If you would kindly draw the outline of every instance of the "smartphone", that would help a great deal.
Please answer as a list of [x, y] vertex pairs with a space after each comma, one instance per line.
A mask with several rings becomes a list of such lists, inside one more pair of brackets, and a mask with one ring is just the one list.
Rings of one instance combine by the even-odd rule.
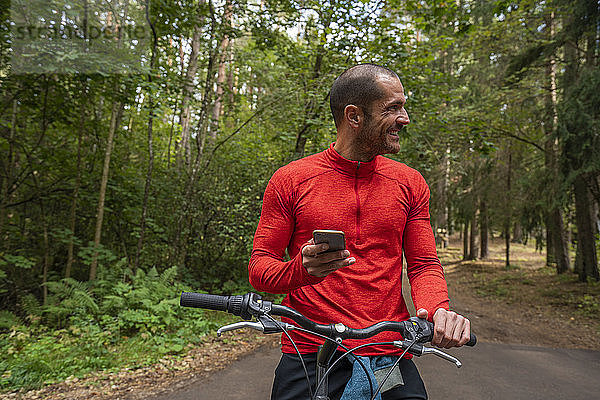
[[343, 231], [329, 230], [314, 230], [313, 233], [314, 244], [325, 243], [329, 243], [329, 249], [325, 252], [338, 251], [346, 249], [345, 242], [345, 235]]

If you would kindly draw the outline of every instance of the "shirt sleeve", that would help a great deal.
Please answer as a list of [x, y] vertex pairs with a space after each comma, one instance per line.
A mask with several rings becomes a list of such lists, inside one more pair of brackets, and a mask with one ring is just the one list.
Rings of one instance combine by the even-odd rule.
[[295, 222], [293, 217], [292, 198], [290, 191], [277, 186], [275, 176], [269, 181], [264, 194], [261, 216], [254, 238], [253, 247], [249, 264], [249, 279], [252, 286], [259, 291], [274, 293], [288, 293], [302, 286], [318, 283], [325, 278], [311, 276], [302, 264], [302, 254], [301, 250], [289, 261], [284, 261], [286, 249], [289, 245], [294, 231]]
[[429, 205], [430, 191], [425, 181], [419, 173], [413, 196], [411, 207], [403, 235], [403, 244], [407, 265], [407, 273], [411, 288], [411, 295], [416, 309], [425, 308], [428, 312], [428, 319], [431, 321], [436, 310], [440, 308], [449, 309], [448, 291], [442, 267], [437, 254], [433, 232], [430, 224]]

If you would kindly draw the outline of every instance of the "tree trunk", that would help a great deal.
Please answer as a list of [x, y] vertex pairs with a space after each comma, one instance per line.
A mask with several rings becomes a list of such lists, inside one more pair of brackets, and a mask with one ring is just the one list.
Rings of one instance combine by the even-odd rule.
[[442, 228], [444, 229], [444, 242], [443, 247], [446, 248], [449, 246], [449, 236], [451, 235], [450, 226], [450, 202], [448, 199], [448, 183], [450, 179], [451, 166], [450, 159], [451, 149], [449, 145], [447, 145], [445, 155], [445, 159], [444, 161], [445, 165], [444, 176], [443, 199], [443, 203], [442, 205], [444, 213], [443, 221], [444, 225]]
[[595, 220], [592, 215], [593, 208], [590, 194], [584, 179], [580, 174], [575, 180], [574, 186], [577, 232], [577, 254], [580, 258], [578, 261], [581, 266], [579, 272], [579, 281], [586, 282], [588, 277], [597, 281], [600, 279], [596, 249], [595, 228], [593, 221]]
[[481, 200], [480, 203], [480, 258], [484, 259], [488, 258], [489, 254], [488, 243], [488, 232], [489, 226], [487, 205], [485, 200]]
[[513, 243], [520, 243], [522, 244], [524, 240], [524, 236], [523, 231], [521, 225], [519, 221], [514, 221], [513, 226], [513, 232], [512, 239], [511, 239]]
[[555, 251], [555, 247], [553, 237], [554, 233], [556, 229], [553, 225], [553, 220], [550, 212], [547, 210], [545, 214], [544, 223], [545, 221], [546, 251], [546, 266], [551, 267], [556, 265]]
[[48, 290], [47, 286], [49, 269], [50, 267], [50, 252], [49, 245], [48, 228], [47, 215], [46, 217], [43, 201], [44, 200], [40, 199], [40, 209], [42, 214], [43, 238], [43, 272], [42, 277], [43, 299], [43, 305], [47, 305]]
[[154, 72], [157, 48], [157, 37], [154, 25], [149, 16], [149, 0], [147, 0], [145, 8], [147, 22], [151, 28], [153, 35], [153, 45], [151, 54], [150, 71], [147, 77], [149, 85], [148, 95], [149, 111], [147, 130], [148, 156], [148, 164], [144, 189], [144, 194], [142, 206], [142, 212], [140, 220], [140, 233], [137, 244], [134, 268], [134, 274], [140, 264], [140, 256], [143, 248], [145, 232], [149, 196], [151, 185], [154, 161], [153, 144], [153, 136], [154, 104], [152, 84], [153, 82], [152, 75]]
[[512, 161], [512, 155], [509, 149], [508, 159], [507, 178], [507, 203], [505, 221], [504, 227], [505, 241], [505, 265], [506, 269], [510, 269], [510, 237], [511, 235], [510, 230], [512, 215], [512, 207], [510, 194], [511, 190]]
[[506, 269], [510, 269], [510, 224], [506, 223], [505, 224], [504, 228], [505, 246], [505, 265]]
[[175, 122], [175, 117], [177, 113], [178, 103], [178, 99], [176, 99], [171, 120], [168, 143], [167, 148], [167, 154], [166, 161], [167, 167], [170, 167], [171, 163], [171, 149], [173, 137]]
[[180, 123], [182, 131], [181, 134], [181, 146], [177, 155], [178, 164], [180, 169], [183, 164], [188, 170], [191, 162], [191, 110], [192, 106], [191, 102], [195, 87], [194, 81], [198, 70], [198, 59], [202, 36], [202, 24], [204, 19], [201, 15], [201, 8], [206, 1], [200, 0], [197, 8], [198, 12], [196, 26], [195, 24], [192, 40], [190, 58], [184, 79]]
[[600, 45], [598, 41], [600, 33], [600, 4], [596, 1], [587, 1], [587, 19], [590, 28], [586, 30], [585, 39], [587, 43], [585, 54], [585, 63], [584, 68], [591, 69], [597, 68], [599, 61], [599, 56], [598, 51], [600, 51]]
[[[554, 57], [550, 56], [546, 69], [546, 78], [550, 90], [545, 95], [546, 120], [543, 124], [543, 128], [545, 136], [545, 166], [552, 190], [546, 193], [547, 197], [548, 207], [545, 213], [546, 241], [546, 266], [552, 266], [556, 264], [554, 238], [556, 229], [553, 211], [557, 207], [555, 203], [556, 199], [549, 193], [553, 193], [557, 186], [557, 182], [558, 172], [556, 168], [556, 150], [557, 144], [553, 134], [557, 124], [557, 114], [556, 103], [557, 99], [556, 90], [556, 65]], [[554, 12], [545, 17], [545, 21], [547, 29], [547, 38], [550, 39], [554, 36]]]
[[595, 178], [593, 175], [587, 176], [586, 182], [596, 204], [600, 204], [600, 173]]
[[195, 26], [192, 40], [190, 58], [184, 82], [180, 121], [181, 129], [181, 145], [177, 154], [177, 158], [179, 167], [185, 166], [186, 169], [189, 169], [191, 157], [191, 134], [190, 130], [191, 116], [191, 101], [194, 88], [194, 81], [198, 68], [198, 58], [200, 46], [201, 35], [202, 31], [200, 26]]
[[477, 259], [478, 252], [477, 243], [476, 238], [477, 240], [477, 217], [476, 206], [474, 211], [470, 225], [470, 230], [469, 253], [469, 260], [473, 260]]
[[[35, 183], [36, 189], [39, 193], [38, 197], [40, 206], [41, 217], [43, 229], [43, 272], [42, 276], [43, 298], [43, 305], [47, 304], [48, 291], [47, 287], [49, 268], [50, 270], [50, 255], [48, 231], [48, 222], [40, 185], [35, 173], [32, 174]], [[46, 79], [46, 84], [43, 103], [43, 108], [41, 129], [42, 131], [37, 145], [42, 146], [42, 141], [47, 131], [48, 125], [47, 113], [48, 93], [49, 88], [48, 79]]]
[[89, 272], [89, 280], [91, 281], [96, 280], [98, 259], [98, 248], [100, 244], [104, 211], [104, 205], [109, 172], [111, 155], [113, 146], [113, 142], [116, 130], [120, 123], [124, 106], [123, 103], [114, 101], [111, 112], [111, 118], [105, 153], [102, 176], [100, 186], [98, 203], [96, 217], [96, 223], [94, 239], [94, 250]]
[[568, 250], [568, 242], [566, 238], [566, 234], [563, 221], [563, 218], [558, 208], [551, 211], [552, 224], [555, 228], [553, 232], [552, 238], [554, 245], [553, 249], [554, 253], [554, 259], [556, 263], [556, 269], [558, 274], [566, 272], [571, 268]]
[[[293, 159], [298, 159], [304, 157], [305, 147], [307, 139], [307, 134], [310, 127], [310, 121], [316, 118], [320, 114], [324, 101], [317, 104], [313, 95], [309, 97], [306, 104], [304, 114], [306, 117], [300, 129], [298, 130], [294, 152]], [[325, 49], [323, 45], [326, 41], [325, 35], [331, 24], [331, 15], [329, 12], [323, 25], [324, 29], [322, 35], [318, 38], [320, 44], [316, 48], [315, 53], [315, 62], [313, 66], [313, 73], [311, 79], [315, 83], [321, 75], [322, 62], [325, 53]], [[305, 96], [310, 94], [305, 92]], [[327, 95], [324, 100], [328, 99]]]
[[237, 92], [236, 88], [237, 80], [234, 76], [234, 64], [232, 48], [234, 47], [234, 42], [233, 39], [228, 51], [228, 63], [230, 66], [227, 77], [227, 82], [229, 98], [229, 103], [234, 104], [235, 99], [235, 95]]
[[48, 291], [47, 285], [50, 266], [50, 251], [49, 244], [48, 223], [45, 209], [40, 186], [35, 174], [32, 174], [36, 190], [38, 193], [38, 201], [40, 209], [42, 228], [42, 285], [41, 283], [42, 291], [42, 305], [47, 305]]
[[436, 243], [438, 243], [442, 249], [448, 247], [448, 233], [449, 235], [448, 223], [449, 217], [447, 195], [447, 189], [449, 177], [450, 167], [449, 153], [450, 149], [448, 145], [446, 145], [446, 151], [445, 151], [440, 164], [440, 178], [435, 186], [437, 191], [436, 196], [438, 200], [435, 212], [435, 227]]
[[469, 221], [466, 217], [465, 220], [463, 230], [463, 260], [468, 260], [469, 258]]
[[[98, 259], [98, 249], [100, 244], [102, 229], [106, 191], [110, 166], [110, 161], [113, 145], [114, 137], [121, 120], [124, 108], [124, 102], [114, 100], [111, 109], [111, 117], [105, 153], [102, 176], [100, 184], [99, 195], [96, 217], [96, 224], [94, 238], [94, 247], [92, 259], [89, 272], [89, 281], [96, 280]], [[127, 19], [128, 12], [129, 0], [126, 0], [124, 4], [124, 14], [120, 24], [124, 26]], [[117, 47], [120, 47], [122, 40], [121, 31], [117, 38]], [[118, 90], [118, 83], [115, 83], [114, 88], [116, 93]]]
[[[178, 219], [174, 248], [175, 253], [174, 257], [177, 261], [178, 265], [184, 265], [187, 254], [188, 238], [191, 233], [192, 217], [190, 210], [193, 200], [194, 191], [198, 177], [202, 169], [200, 164], [202, 164], [208, 126], [207, 112], [213, 91], [214, 79], [214, 65], [217, 51], [213, 49], [208, 49], [208, 63], [207, 63], [202, 102], [198, 118], [196, 141], [197, 152], [186, 183], [181, 214]], [[212, 3], [209, 2], [210, 6], [210, 18], [211, 22], [210, 43], [215, 39], [215, 21]]]
[[3, 237], [4, 225], [6, 220], [7, 206], [10, 196], [10, 187], [12, 184], [13, 169], [14, 141], [16, 130], [18, 103], [15, 97], [13, 101], [10, 132], [9, 134], [8, 153], [5, 161], [0, 161], [3, 165], [6, 161], [5, 169], [6, 173], [2, 180], [2, 184], [0, 188], [0, 243], [5, 244], [7, 237]]
[[70, 278], [71, 274], [72, 266], [74, 259], [74, 245], [76, 222], [76, 213], [79, 191], [81, 184], [81, 163], [82, 165], [81, 154], [82, 142], [84, 133], [85, 115], [85, 107], [82, 103], [81, 109], [79, 133], [78, 131], [77, 148], [76, 175], [74, 191], [71, 203], [69, 222], [70, 236], [68, 247], [67, 261], [65, 271], [65, 278]]
[[[48, 223], [41, 186], [38, 179], [36, 171], [32, 169], [31, 176], [33, 180], [40, 209], [42, 228], [43, 248], [42, 261], [43, 259], [42, 270], [42, 293], [43, 305], [47, 304], [48, 291], [47, 287], [49, 268], [50, 270], [50, 253], [49, 246]], [[44, 138], [48, 127], [47, 111], [48, 89], [49, 91], [48, 79], [46, 79], [46, 84], [42, 108], [42, 112], [41, 133], [37, 145], [42, 147]], [[31, 165], [33, 165], [33, 161], [31, 155], [27, 153], [28, 160]]]
[[[548, 172], [550, 189], [547, 194], [548, 209], [545, 216], [547, 241], [547, 265], [556, 264], [557, 273], [562, 273], [570, 270], [570, 263], [564, 225], [559, 204], [553, 193], [559, 193], [559, 174], [557, 158], [558, 154], [558, 143], [555, 137], [555, 133], [558, 126], [557, 97], [556, 64], [555, 58], [551, 56], [546, 67], [546, 77], [550, 90], [545, 97], [545, 103], [547, 119], [544, 124], [545, 144], [545, 167]], [[548, 38], [554, 38], [554, 11], [546, 17], [546, 24], [548, 28]]]
[[[230, 41], [228, 32], [225, 32], [221, 40], [219, 47], [219, 59], [217, 71], [216, 92], [215, 100], [213, 106], [211, 124], [211, 137], [213, 142], [216, 140], [218, 128], [219, 120], [222, 113], [224, 89], [227, 78], [226, 64], [228, 59], [228, 50]], [[232, 5], [231, 0], [226, 0], [223, 19], [225, 23], [225, 29], [228, 30], [231, 25], [232, 17]]]

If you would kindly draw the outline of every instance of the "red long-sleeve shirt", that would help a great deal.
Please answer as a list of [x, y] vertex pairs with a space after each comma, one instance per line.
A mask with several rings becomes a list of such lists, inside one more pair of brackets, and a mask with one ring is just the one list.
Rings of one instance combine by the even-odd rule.
[[[341, 322], [352, 328], [363, 328], [380, 321], [408, 319], [409, 314], [402, 295], [402, 249], [406, 257], [412, 297], [416, 308], [426, 308], [430, 318], [439, 307], [448, 309], [447, 287], [437, 254], [429, 214], [429, 189], [422, 176], [415, 170], [401, 163], [379, 156], [368, 162], [349, 161], [335, 151], [332, 144], [327, 150], [291, 163], [279, 169], [270, 180], [265, 191], [261, 216], [254, 239], [253, 249], [249, 265], [250, 282], [257, 290], [273, 293], [288, 293], [283, 304], [295, 309], [318, 323]], [[301, 249], [311, 237], [314, 229], [331, 229], [345, 231], [346, 247], [357, 262], [321, 278], [310, 276], [302, 264]], [[298, 332], [291, 332], [292, 336], [302, 353], [314, 352], [323, 340]], [[372, 342], [398, 340], [398, 333], [384, 332], [368, 340]], [[373, 347], [362, 350], [361, 355], [390, 354], [390, 348]], [[283, 352], [294, 353], [293, 348], [286, 337], [282, 336]], [[362, 342], [347, 340], [346, 344], [352, 347]], [[286, 249], [291, 259], [284, 262]]]

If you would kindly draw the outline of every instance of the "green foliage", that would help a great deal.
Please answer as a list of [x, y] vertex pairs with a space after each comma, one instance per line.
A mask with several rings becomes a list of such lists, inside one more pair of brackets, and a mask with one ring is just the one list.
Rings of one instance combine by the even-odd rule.
[[600, 312], [600, 300], [599, 296], [589, 295], [591, 294], [585, 294], [581, 299], [577, 306], [582, 314], [585, 316], [593, 317], [598, 315], [598, 312]]
[[[173, 267], [160, 273], [153, 267], [147, 273], [140, 269], [134, 273], [121, 262], [100, 271], [100, 277], [94, 284], [68, 279], [48, 283], [49, 296], [47, 305], [41, 306], [36, 303], [22, 306], [32, 314], [42, 314], [44, 324], [37, 327], [24, 325], [16, 315], [6, 311], [0, 312], [0, 377], [0, 388], [9, 389], [38, 387], [42, 384], [59, 381], [72, 375], [79, 377], [96, 370], [121, 368], [125, 366], [139, 367], [153, 362], [166, 354], [176, 354], [185, 350], [189, 344], [199, 342], [203, 335], [215, 329], [217, 321], [225, 317], [200, 310], [180, 308], [178, 302], [181, 291], [191, 289], [177, 281], [177, 268]], [[31, 299], [23, 298], [23, 303], [30, 303]]]
[[43, 311], [47, 317], [47, 322], [58, 328], [62, 328], [70, 316], [77, 314], [97, 314], [99, 310], [90, 288], [90, 283], [86, 282], [79, 282], [71, 278], [66, 278], [61, 281], [55, 282], [48, 282], [47, 286], [50, 293], [51, 294], [47, 305], [43, 307]]
[[[5, 254], [1, 255], [0, 262], [0, 267], [5, 268], [9, 266], [12, 266], [17, 269], [30, 269], [36, 264], [32, 260], [20, 255], [15, 255]], [[0, 280], [7, 275], [3, 270], [2, 272], [4, 276], [0, 275]]]
[[[576, 313], [584, 317], [597, 318], [600, 307], [600, 283], [591, 280], [586, 283], [580, 283], [576, 274], [561, 274], [553, 277], [557, 283], [549, 286], [539, 288], [538, 291], [540, 295], [547, 299], [550, 304], [554, 304], [560, 306], [568, 306], [575, 310]], [[555, 271], [549, 271], [550, 274]]]
[[559, 138], [565, 143], [564, 150], [565, 155], [563, 167], [569, 176], [568, 183], [572, 183], [575, 176], [581, 174], [591, 174], [595, 176], [600, 175], [600, 94], [598, 90], [600, 86], [600, 71], [596, 69], [585, 69], [576, 85], [570, 87], [564, 101], [561, 105], [561, 118], [563, 122], [559, 130]]
[[9, 311], [5, 310], [0, 310], [0, 332], [4, 331], [11, 328], [15, 326], [21, 325], [22, 323], [18, 317], [13, 313]]
[[[0, 282], [6, 278], [7, 276], [6, 272], [5, 272], [2, 270], [0, 270]], [[0, 287], [0, 294], [1, 294], [7, 291], [6, 289], [1, 286]]]
[[110, 249], [105, 248], [101, 243], [98, 247], [95, 247], [93, 242], [89, 242], [87, 246], [81, 247], [78, 253], [78, 257], [81, 259], [82, 263], [86, 265], [90, 265], [95, 254], [100, 264], [109, 263], [114, 262], [117, 258]]

